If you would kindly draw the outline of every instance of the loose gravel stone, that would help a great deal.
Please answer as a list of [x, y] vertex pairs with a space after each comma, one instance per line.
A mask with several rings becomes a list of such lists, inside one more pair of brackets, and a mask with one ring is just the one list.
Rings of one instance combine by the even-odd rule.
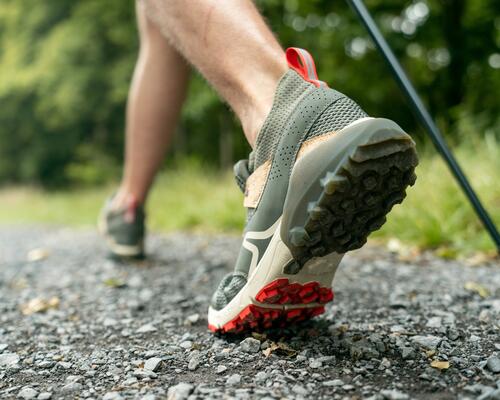
[[406, 400], [410, 399], [410, 396], [404, 393], [397, 390], [384, 390], [380, 392], [384, 399], [391, 400]]
[[309, 367], [312, 369], [318, 369], [322, 367], [323, 366], [322, 362], [318, 360], [313, 359], [309, 361]]
[[38, 394], [38, 392], [34, 389], [30, 387], [23, 387], [18, 394], [18, 397], [26, 400], [30, 400], [36, 398]]
[[439, 337], [430, 335], [426, 336], [422, 336], [418, 335], [417, 336], [413, 336], [411, 339], [414, 343], [423, 348], [429, 350], [436, 350], [436, 349], [441, 342], [443, 340]]
[[324, 381], [322, 384], [323, 386], [330, 387], [339, 387], [344, 385], [344, 383], [343, 381], [339, 379], [335, 379], [335, 380]]
[[230, 386], [234, 386], [239, 384], [241, 380], [241, 375], [239, 374], [233, 374], [227, 378], [226, 383], [226, 384]]
[[216, 372], [217, 374], [221, 374], [225, 372], [228, 368], [227, 367], [223, 365], [219, 365], [218, 367], [217, 365]]
[[496, 373], [500, 373], [500, 358], [495, 356], [491, 356], [487, 361], [487, 367], [491, 372]]
[[187, 317], [185, 321], [185, 324], [189, 326], [196, 324], [200, 319], [200, 314], [196, 313]]
[[17, 354], [13, 353], [3, 353], [5, 354], [0, 354], [0, 367], [10, 367], [14, 365], [19, 363], [20, 359], [20, 358]]
[[192, 392], [194, 388], [195, 387], [191, 384], [182, 382], [178, 384], [169, 388], [168, 391], [168, 400], [183, 400], [187, 399]]
[[414, 359], [416, 355], [414, 349], [410, 347], [404, 346], [406, 347], [401, 348], [401, 355], [404, 360]]
[[52, 393], [50, 392], [43, 392], [38, 395], [37, 400], [50, 400], [52, 397]]
[[158, 330], [151, 324], [146, 324], [144, 325], [143, 325], [139, 328], [136, 331], [136, 333], [142, 334], [155, 332]]
[[293, 392], [299, 395], [306, 396], [308, 393], [308, 391], [304, 386], [297, 384], [292, 387], [292, 392]]
[[120, 393], [116, 392], [109, 392], [104, 395], [103, 400], [122, 400], [123, 398]]
[[267, 378], [268, 380], [268, 375], [267, 373], [263, 371], [259, 371], [255, 376], [255, 381], [258, 382], [264, 382]]
[[69, 393], [81, 391], [83, 387], [79, 382], [71, 382], [61, 388], [63, 389], [61, 389], [63, 393]]
[[240, 346], [241, 350], [247, 353], [256, 353], [260, 351], [261, 345], [260, 341], [251, 337], [249, 337], [240, 342]]
[[188, 365], [188, 369], [191, 371], [195, 371], [198, 367], [200, 364], [200, 360], [198, 356], [193, 356], [189, 361]]
[[188, 341], [184, 341], [180, 343], [180, 347], [181, 347], [186, 350], [191, 348], [193, 344], [191, 341], [187, 340]]
[[159, 369], [162, 363], [162, 359], [157, 357], [152, 357], [145, 361], [144, 365], [144, 369], [155, 372], [156, 371]]

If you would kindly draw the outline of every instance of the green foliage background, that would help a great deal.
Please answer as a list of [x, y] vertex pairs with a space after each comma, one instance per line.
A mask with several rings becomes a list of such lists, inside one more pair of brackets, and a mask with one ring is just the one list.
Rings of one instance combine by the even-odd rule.
[[[46, 1], [24, 0], [1, 0], [0, 5], [0, 183], [26, 182], [55, 185], [71, 182], [98, 182], [116, 176], [122, 155], [125, 105], [129, 83], [138, 49], [133, 0], [54, 0]], [[367, 0], [367, 4], [434, 115], [450, 140], [459, 141], [466, 135], [482, 136], [487, 134], [500, 135], [500, 108], [498, 98], [500, 88], [500, 2], [496, 0]], [[392, 118], [420, 138], [422, 134], [384, 64], [352, 12], [343, 1], [319, 0], [262, 0], [257, 3], [283, 45], [305, 47], [316, 57], [319, 76], [333, 87], [354, 97], [370, 114]], [[188, 156], [217, 165], [245, 156], [248, 149], [235, 119], [201, 77], [195, 76], [191, 83], [190, 92], [175, 145], [176, 155]], [[223, 143], [232, 138], [229, 150]]]

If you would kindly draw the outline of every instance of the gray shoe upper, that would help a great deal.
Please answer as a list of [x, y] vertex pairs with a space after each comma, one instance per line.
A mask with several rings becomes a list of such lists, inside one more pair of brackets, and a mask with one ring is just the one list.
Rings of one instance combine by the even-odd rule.
[[[245, 231], [264, 231], [274, 224], [282, 214], [284, 201], [288, 187], [289, 176], [299, 149], [306, 140], [339, 130], [356, 120], [368, 116], [353, 100], [341, 93], [327, 87], [317, 87], [304, 79], [291, 68], [281, 79], [277, 88], [272, 108], [257, 138], [255, 149], [250, 155], [249, 160], [242, 160], [237, 163], [234, 170], [238, 186], [244, 191], [246, 180], [256, 169], [270, 159], [271, 167], [264, 190], [257, 208], [248, 210], [248, 216]], [[212, 299], [212, 307], [218, 310], [228, 304], [231, 300], [246, 283], [252, 254], [242, 245], [235, 268], [236, 273], [227, 275], [220, 284]], [[269, 243], [270, 239], [252, 242], [259, 250], [259, 261]]]
[[111, 207], [111, 199], [109, 199], [104, 206], [102, 213], [105, 220], [105, 230], [104, 234], [110, 237], [113, 241], [119, 245], [128, 246], [137, 246], [141, 245], [144, 239], [145, 231], [145, 212], [142, 205], [137, 205], [133, 211], [134, 216], [132, 221], [129, 221], [125, 213], [130, 212], [125, 209], [113, 210]]

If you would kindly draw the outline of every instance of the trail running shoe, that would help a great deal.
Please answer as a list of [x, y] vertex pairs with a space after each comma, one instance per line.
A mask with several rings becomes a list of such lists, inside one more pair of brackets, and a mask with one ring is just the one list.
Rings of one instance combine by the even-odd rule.
[[112, 196], [104, 205], [99, 216], [98, 223], [98, 229], [100, 233], [106, 241], [106, 244], [112, 255], [119, 257], [139, 258], [144, 256], [145, 217], [145, 213], [143, 207], [131, 201], [127, 208], [117, 210], [112, 208]]
[[290, 69], [281, 79], [277, 87], [272, 108], [258, 136], [255, 147], [248, 160], [242, 160], [235, 165], [236, 180], [244, 194], [244, 205], [248, 210], [247, 224], [234, 272], [224, 277], [213, 296], [208, 315], [209, 329], [215, 332], [231, 333], [280, 327], [313, 317], [324, 312], [324, 305], [333, 300], [332, 283], [337, 267], [346, 251], [360, 248], [367, 241], [367, 236], [385, 223], [387, 214], [393, 206], [404, 199], [406, 186], [415, 184], [414, 169], [418, 162], [414, 141], [396, 123], [387, 119], [369, 117], [354, 101], [318, 80], [313, 59], [307, 51], [291, 47], [286, 53]]

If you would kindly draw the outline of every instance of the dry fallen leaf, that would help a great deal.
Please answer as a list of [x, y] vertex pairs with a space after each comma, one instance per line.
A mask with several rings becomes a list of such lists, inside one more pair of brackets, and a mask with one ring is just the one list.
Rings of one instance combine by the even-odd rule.
[[497, 252], [493, 251], [489, 252], [478, 252], [473, 255], [465, 260], [466, 263], [471, 266], [479, 266], [499, 259], [499, 256]]
[[267, 357], [269, 357], [271, 353], [275, 351], [279, 351], [283, 353], [288, 356], [294, 356], [297, 352], [297, 351], [290, 347], [290, 346], [283, 342], [272, 342], [268, 348], [264, 350], [263, 349], [263, 354]]
[[455, 259], [457, 258], [459, 254], [457, 249], [452, 247], [446, 246], [441, 246], [435, 250], [435, 254], [440, 257], [442, 258], [449, 259]]
[[44, 248], [35, 248], [28, 252], [27, 259], [30, 262], [34, 262], [43, 260], [47, 258], [50, 254], [49, 250]]
[[53, 297], [49, 299], [37, 298], [31, 300], [27, 303], [21, 306], [21, 312], [25, 315], [31, 315], [31, 314], [44, 312], [50, 309], [54, 309], [59, 307], [60, 301], [58, 297]]
[[435, 360], [431, 362], [431, 367], [441, 370], [444, 370], [449, 368], [450, 367], [450, 363], [447, 361], [441, 361]]
[[273, 351], [274, 351], [280, 347], [274, 342], [272, 342], [270, 346], [264, 350], [263, 349], [263, 354], [267, 357], [269, 357]]
[[126, 283], [118, 278], [108, 278], [103, 281], [104, 285], [105, 285], [112, 288], [121, 288], [127, 285], [126, 284]]
[[391, 252], [396, 253], [400, 253], [403, 249], [403, 245], [400, 240], [399, 240], [395, 238], [391, 238], [387, 243], [387, 249]]
[[267, 336], [264, 332], [263, 334], [256, 332], [252, 332], [252, 337], [262, 342], [266, 340]]
[[347, 332], [349, 328], [349, 325], [347, 324], [341, 324], [337, 326], [337, 330], [338, 332], [343, 334]]
[[490, 295], [490, 291], [485, 287], [476, 282], [468, 281], [464, 286], [465, 289], [469, 291], [477, 293], [480, 297], [485, 298], [489, 296]]
[[421, 255], [421, 251], [418, 247], [414, 246], [408, 246], [402, 243], [399, 239], [391, 238], [387, 243], [387, 249], [391, 252], [398, 255], [398, 259], [401, 261], [413, 261]]
[[278, 342], [279, 349], [284, 352], [289, 356], [292, 356], [296, 354], [297, 352], [296, 350], [292, 348], [287, 344], [283, 342]]

